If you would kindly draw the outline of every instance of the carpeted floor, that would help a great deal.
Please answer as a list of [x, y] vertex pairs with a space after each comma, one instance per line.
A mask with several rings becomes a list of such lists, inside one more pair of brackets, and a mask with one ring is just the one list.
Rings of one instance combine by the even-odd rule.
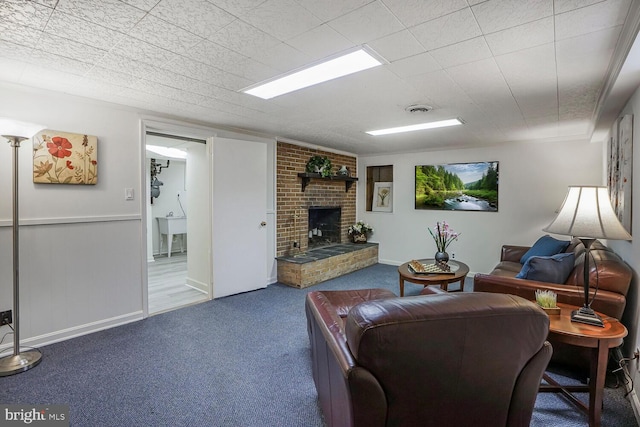
[[[131, 324], [43, 347], [44, 358], [39, 366], [27, 372], [0, 379], [0, 403], [35, 404], [70, 404], [70, 418], [72, 426], [279, 426], [324, 426], [310, 370], [309, 348], [304, 311], [304, 298], [308, 290], [369, 288], [374, 287], [387, 288], [398, 294], [397, 267], [379, 264], [301, 291], [277, 283], [261, 290], [233, 296], [162, 314]], [[539, 394], [531, 426], [586, 426], [587, 418], [563, 398], [554, 394]], [[602, 426], [620, 427], [636, 425], [631, 405], [624, 397], [624, 388], [606, 388]], [[406, 283], [406, 295], [417, 294], [423, 287]]]

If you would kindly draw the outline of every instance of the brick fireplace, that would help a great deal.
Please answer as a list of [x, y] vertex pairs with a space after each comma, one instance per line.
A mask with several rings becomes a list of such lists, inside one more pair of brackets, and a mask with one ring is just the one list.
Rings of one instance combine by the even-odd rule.
[[347, 231], [348, 227], [356, 222], [356, 186], [345, 185], [345, 181], [333, 180], [311, 179], [303, 190], [302, 179], [298, 174], [304, 173], [307, 161], [314, 155], [327, 156], [332, 162], [334, 175], [343, 165], [347, 167], [353, 176], [357, 176], [355, 157], [329, 152], [282, 142], [277, 143], [277, 180], [276, 184], [277, 200], [277, 244], [276, 253], [278, 268], [278, 281], [288, 285], [302, 288], [378, 263], [378, 245], [372, 243], [357, 245], [350, 243]]
[[306, 162], [314, 155], [327, 156], [332, 162], [334, 173], [342, 166], [347, 166], [353, 176], [357, 175], [356, 157], [328, 152], [278, 141], [277, 148], [277, 181], [276, 185], [277, 197], [277, 241], [276, 256], [292, 255], [299, 252], [305, 252], [308, 248], [309, 236], [309, 219], [308, 208], [313, 207], [337, 207], [341, 208], [340, 223], [340, 242], [348, 242], [347, 228], [356, 222], [356, 187], [353, 186], [346, 192], [344, 181], [322, 180], [311, 180], [303, 193], [302, 188], [302, 180], [298, 177], [298, 173], [305, 172]]

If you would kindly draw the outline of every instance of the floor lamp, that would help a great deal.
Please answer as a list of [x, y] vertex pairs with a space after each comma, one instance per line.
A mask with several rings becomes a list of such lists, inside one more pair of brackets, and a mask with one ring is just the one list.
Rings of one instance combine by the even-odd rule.
[[585, 255], [583, 276], [584, 298], [584, 306], [578, 310], [572, 312], [571, 321], [604, 327], [604, 323], [591, 307], [589, 299], [589, 259], [591, 246], [596, 239], [619, 240], [632, 240], [631, 236], [624, 228], [616, 216], [611, 204], [607, 187], [583, 186], [575, 187], [569, 187], [566, 197], [555, 219], [543, 231], [551, 233], [576, 237], [581, 240], [585, 248]]
[[18, 151], [21, 142], [30, 138], [45, 127], [13, 120], [0, 117], [0, 135], [8, 140], [12, 148], [13, 175], [12, 184], [13, 208], [12, 216], [13, 222], [13, 318], [13, 335], [14, 339], [12, 355], [5, 356], [0, 359], [0, 376], [6, 376], [16, 374], [27, 370], [39, 364], [41, 360], [41, 352], [34, 350], [20, 352], [19, 319], [19, 228], [18, 205]]

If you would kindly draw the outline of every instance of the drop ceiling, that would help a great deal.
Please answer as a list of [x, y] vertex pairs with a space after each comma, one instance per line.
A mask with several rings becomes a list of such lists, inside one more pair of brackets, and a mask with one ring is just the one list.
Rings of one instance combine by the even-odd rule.
[[[622, 107], [638, 83], [637, 78], [627, 79], [623, 92], [612, 87], [638, 30], [637, 0], [211, 0], [1, 0], [0, 5], [0, 81], [55, 91], [121, 104], [185, 120], [231, 129], [236, 128], [283, 139], [309, 143], [360, 154], [479, 147], [523, 141], [590, 140], [595, 129], [611, 118], [600, 113]], [[386, 60], [385, 65], [268, 100], [259, 99], [239, 90], [363, 44]], [[364, 133], [369, 130], [454, 118], [463, 118], [464, 126], [376, 137]], [[432, 111], [412, 113], [405, 108], [414, 104], [427, 104]], [[616, 105], [605, 106], [610, 92], [616, 92]]]

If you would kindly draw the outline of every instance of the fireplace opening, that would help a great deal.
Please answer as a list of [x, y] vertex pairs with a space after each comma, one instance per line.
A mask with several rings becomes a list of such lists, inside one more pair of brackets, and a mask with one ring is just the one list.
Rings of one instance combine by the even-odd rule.
[[310, 207], [308, 210], [308, 223], [309, 227], [308, 234], [308, 249], [341, 243], [341, 207]]

